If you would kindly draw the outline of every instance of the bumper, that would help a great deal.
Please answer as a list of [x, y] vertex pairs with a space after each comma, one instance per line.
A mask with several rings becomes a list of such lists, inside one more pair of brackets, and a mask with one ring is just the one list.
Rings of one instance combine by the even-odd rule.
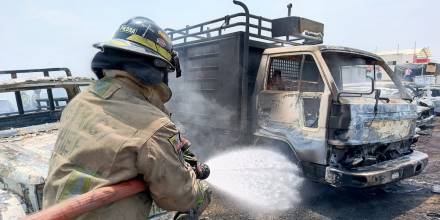
[[359, 168], [352, 170], [342, 170], [332, 167], [326, 167], [325, 181], [334, 186], [339, 187], [349, 187], [362, 188], [386, 184], [417, 175], [425, 168], [428, 162], [428, 155], [421, 152], [415, 151], [412, 153], [393, 160], [383, 162], [373, 165]]
[[429, 126], [433, 124], [435, 116], [433, 115], [432, 115], [428, 117], [423, 119], [417, 119], [417, 123], [416, 123], [418, 127]]

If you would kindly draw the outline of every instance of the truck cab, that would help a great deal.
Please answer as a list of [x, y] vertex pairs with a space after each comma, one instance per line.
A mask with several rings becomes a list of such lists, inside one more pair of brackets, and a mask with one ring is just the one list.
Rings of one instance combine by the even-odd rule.
[[174, 94], [168, 106], [180, 130], [192, 140], [195, 150], [203, 159], [218, 153], [245, 146], [273, 148], [295, 161], [302, 169], [304, 175], [310, 179], [338, 187], [367, 187], [381, 185], [419, 174], [427, 166], [428, 155], [414, 150], [417, 139], [416, 132], [417, 110], [399, 79], [380, 57], [368, 52], [351, 48], [322, 45], [324, 24], [309, 19], [293, 16], [271, 19], [251, 14], [244, 3], [233, 1], [244, 9], [244, 13], [238, 13], [179, 29], [165, 29], [179, 54], [183, 76], [177, 80], [170, 77], [169, 84]]
[[[406, 91], [399, 80], [380, 57], [371, 53], [351, 48], [320, 45], [266, 49], [263, 54], [258, 72], [256, 93], [257, 123], [256, 136], [277, 139], [289, 145], [302, 167], [305, 175], [313, 179], [325, 182], [335, 186], [365, 187], [385, 184], [420, 173], [427, 164], [427, 155], [413, 150], [416, 139], [415, 131], [417, 116], [416, 105], [409, 103]], [[386, 90], [390, 87], [381, 87], [383, 83], [394, 84], [394, 90], [399, 90], [399, 94], [387, 95]]]

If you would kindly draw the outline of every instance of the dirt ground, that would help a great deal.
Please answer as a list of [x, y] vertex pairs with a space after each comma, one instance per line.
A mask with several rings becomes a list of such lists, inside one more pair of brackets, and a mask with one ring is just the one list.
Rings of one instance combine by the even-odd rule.
[[440, 219], [440, 194], [433, 192], [433, 185], [440, 185], [440, 120], [438, 117], [431, 135], [420, 137], [417, 149], [429, 155], [429, 163], [426, 169], [419, 175], [385, 187], [365, 190], [356, 190], [338, 189], [323, 185], [305, 181], [301, 190], [301, 202], [295, 207], [283, 213], [263, 214], [256, 214], [255, 210], [244, 208], [226, 196], [222, 195], [214, 190], [212, 202], [204, 216], [210, 219]]

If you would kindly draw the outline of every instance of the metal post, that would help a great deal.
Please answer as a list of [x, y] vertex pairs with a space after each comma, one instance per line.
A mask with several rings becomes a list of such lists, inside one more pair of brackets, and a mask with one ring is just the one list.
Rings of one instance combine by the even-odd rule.
[[233, 0], [233, 3], [242, 7], [245, 12], [246, 19], [246, 23], [244, 36], [243, 43], [243, 55], [241, 73], [242, 71], [242, 82], [241, 87], [242, 85], [241, 104], [241, 129], [244, 131], [248, 131], [247, 122], [247, 111], [248, 89], [248, 72], [247, 74], [248, 68], [249, 45], [249, 11], [247, 7], [243, 2], [235, 0]]
[[[292, 3], [290, 3], [287, 5], [288, 11], [288, 17], [292, 16], [291, 15]], [[286, 39], [286, 41], [289, 41], [289, 37], [287, 34]], [[283, 44], [282, 46], [284, 46]]]
[[291, 15], [292, 3], [290, 3], [287, 5], [288, 11], [288, 17], [292, 16]]
[[207, 28], [208, 33], [207, 31], [206, 36], [208, 38], [212, 37], [211, 36], [211, 32], [209, 32], [210, 28], [208, 27]]
[[[49, 106], [47, 106], [50, 110], [54, 110], [55, 109], [53, 96], [52, 89], [48, 88], [49, 89], [46, 89], [48, 97], [48, 102]], [[49, 77], [49, 72], [47, 71], [43, 71], [44, 78], [45, 77]], [[69, 76], [70, 72], [69, 70], [69, 73], [66, 69], [66, 75]]]
[[72, 76], [70, 69], [65, 69], [66, 73], [66, 74], [68, 77]]
[[17, 104], [19, 114], [22, 115], [24, 114], [24, 109], [21, 96], [21, 91], [15, 91], [16, 102]]
[[48, 106], [51, 111], [55, 110], [54, 100], [52, 91], [51, 89], [47, 89], [47, 93], [49, 102], [49, 106]]
[[[14, 92], [15, 94], [16, 102], [19, 114], [21, 115], [24, 114], [24, 110], [21, 96], [21, 91], [16, 91]], [[15, 72], [11, 72], [11, 79], [16, 79], [17, 77], [17, 73]]]
[[185, 32], [186, 35], [184, 39], [184, 43], [188, 42], [187, 41], [187, 36], [189, 32], [189, 28], [188, 30], [189, 26], [190, 25], [186, 25]]
[[261, 15], [258, 20], [258, 35], [261, 36], [261, 30], [262, 24], [262, 20]]

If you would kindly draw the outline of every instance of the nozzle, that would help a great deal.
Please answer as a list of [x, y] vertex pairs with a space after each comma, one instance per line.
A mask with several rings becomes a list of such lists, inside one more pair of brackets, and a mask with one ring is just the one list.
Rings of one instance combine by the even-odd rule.
[[194, 171], [195, 171], [197, 179], [203, 180], [208, 178], [210, 174], [210, 170], [209, 166], [203, 163], [199, 163]]

